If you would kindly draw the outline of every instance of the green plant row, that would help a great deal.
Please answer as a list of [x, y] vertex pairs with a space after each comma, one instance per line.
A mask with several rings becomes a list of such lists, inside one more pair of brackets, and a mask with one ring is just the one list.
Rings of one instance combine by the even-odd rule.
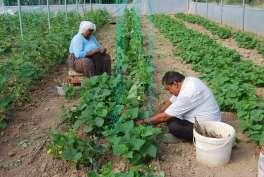
[[[83, 83], [82, 89], [80, 92], [80, 101], [77, 107], [73, 110], [65, 110], [63, 111], [65, 122], [69, 123], [75, 130], [79, 130], [88, 135], [93, 135], [98, 137], [105, 138], [110, 145], [113, 154], [121, 156], [127, 159], [134, 164], [140, 163], [151, 158], [155, 158], [158, 150], [157, 148], [156, 139], [160, 133], [160, 129], [153, 128], [150, 126], [139, 126], [134, 123], [135, 120], [141, 117], [145, 117], [144, 100], [144, 90], [130, 77], [125, 77], [120, 81], [120, 76], [107, 76], [105, 73], [104, 75], [91, 78]], [[120, 98], [118, 104], [116, 102], [116, 94], [115, 90], [121, 81], [122, 87], [122, 92], [119, 96]], [[117, 122], [113, 122], [114, 115], [118, 117]]]
[[[133, 120], [141, 117], [146, 117], [145, 112], [147, 113], [144, 102], [144, 100], [148, 86], [151, 85], [151, 77], [153, 68], [149, 63], [148, 57], [145, 57], [144, 48], [143, 33], [141, 29], [140, 17], [136, 14], [135, 10], [126, 10], [124, 13], [124, 17], [120, 32], [123, 34], [117, 37], [117, 62], [122, 63], [121, 71], [126, 74], [121, 78], [127, 80], [127, 76], [134, 82], [127, 95], [128, 100], [123, 102], [123, 100], [117, 100], [119, 103], [124, 103], [124, 109], [120, 109], [119, 104], [117, 105], [114, 117], [120, 117], [118, 121], [115, 124], [113, 129], [109, 132], [107, 132], [108, 136], [110, 133], [110, 141], [112, 145], [114, 154], [118, 154], [127, 158], [133, 163], [137, 163], [141, 162], [149, 157], [155, 158], [158, 150], [155, 139], [160, 133], [160, 129], [154, 128], [150, 126], [135, 126]], [[129, 140], [134, 140], [135, 149], [125, 148], [128, 143], [133, 143]], [[121, 92], [126, 93], [126, 89], [122, 88]], [[134, 102], [138, 99], [139, 104], [135, 105]], [[123, 114], [124, 110], [125, 114]]]
[[153, 170], [144, 166], [139, 166], [133, 167], [126, 172], [120, 172], [116, 171], [116, 173], [111, 166], [111, 164], [106, 164], [108, 165], [104, 165], [100, 171], [99, 174], [95, 172], [92, 172], [88, 174], [88, 177], [160, 177], [165, 177], [164, 173], [162, 172], [157, 176], [157, 174], [153, 173]]
[[[207, 45], [208, 44], [212, 43], [212, 47], [216, 47], [215, 54], [219, 53], [219, 55], [215, 55], [216, 58], [217, 56], [218, 62], [226, 62], [221, 64], [224, 66], [227, 65], [228, 67], [232, 65], [229, 65], [230, 62], [234, 64], [236, 64], [236, 70], [239, 71], [245, 71], [245, 76], [244, 76], [246, 81], [251, 83], [257, 86], [264, 86], [264, 81], [263, 77], [264, 69], [262, 66], [254, 66], [252, 62], [250, 61], [244, 61], [239, 54], [239, 53], [234, 50], [230, 49], [228, 49], [219, 45], [212, 39], [211, 40], [209, 36], [205, 37], [206, 41]], [[203, 21], [205, 23], [214, 23], [202, 17], [190, 15], [186, 15], [186, 14], [181, 13], [177, 15], [176, 16], [182, 19], [186, 19], [188, 21], [198, 23], [199, 20]], [[223, 57], [225, 58], [229, 57], [229, 59], [225, 60], [219, 59]], [[215, 24], [215, 28], [217, 28], [217, 24]], [[219, 27], [220, 31], [221, 31], [222, 27]], [[203, 24], [202, 22], [200, 23]]]
[[239, 47], [249, 49], [257, 49], [258, 52], [263, 56], [264, 56], [264, 41], [262, 40], [257, 39], [257, 37], [249, 33], [240, 31], [232, 32], [232, 30], [226, 27], [223, 27], [214, 22], [211, 21], [203, 17], [199, 16], [192, 15], [188, 15], [183, 13], [180, 13], [176, 15], [176, 17], [188, 22], [201, 25], [207, 29], [209, 31], [223, 39], [229, 38], [233, 37], [236, 41]]
[[[5, 61], [0, 63], [0, 126], [2, 129], [5, 125], [5, 121], [8, 117], [7, 113], [13, 106], [17, 102], [24, 101], [29, 99], [27, 92], [36, 85], [40, 78], [45, 74], [55, 69], [57, 65], [65, 62], [67, 57], [69, 42], [74, 33], [76, 33], [81, 19], [88, 19], [95, 22], [99, 26], [107, 22], [108, 14], [104, 11], [94, 11], [86, 14], [82, 17], [75, 14], [68, 14], [68, 19], [66, 22], [65, 19], [64, 14], [58, 14], [52, 18], [52, 28], [48, 31], [45, 19], [45, 14], [24, 14], [25, 27], [25, 31], [29, 30], [29, 27], [33, 28], [29, 31], [25, 33], [23, 41], [17, 36], [13, 37], [7, 32], [9, 31], [13, 34], [18, 32], [17, 26], [10, 20], [15, 20], [15, 17], [6, 15], [3, 16], [6, 25], [0, 27], [0, 31], [2, 31], [1, 36], [6, 35], [11, 38], [11, 49], [5, 48], [4, 51], [8, 53], [9, 58]], [[2, 56], [1, 51], [0, 56]]]
[[79, 138], [75, 131], [73, 130], [69, 130], [69, 131], [63, 134], [62, 134], [58, 132], [52, 134], [51, 138], [51, 142], [49, 145], [49, 149], [47, 153], [50, 155], [52, 155], [57, 158], [62, 158], [72, 163], [74, 163], [78, 166], [82, 164], [88, 164], [86, 163], [97, 165], [97, 157], [104, 154], [106, 150], [106, 147], [96, 142], [96, 139], [86, 138]]
[[175, 15], [176, 17], [188, 22], [195, 24], [201, 25], [207, 29], [209, 31], [223, 39], [231, 38], [232, 34], [231, 30], [225, 27], [222, 27], [220, 26], [216, 23], [206, 19], [206, 18], [199, 16], [192, 15], [188, 14], [188, 15], [183, 13], [179, 13]]
[[[95, 138], [98, 142], [103, 141], [109, 153], [120, 156], [128, 160], [133, 164], [141, 164], [146, 162], [151, 159], [156, 157], [158, 150], [157, 139], [161, 132], [160, 128], [154, 128], [150, 126], [136, 125], [135, 120], [146, 116], [145, 99], [146, 91], [149, 84], [149, 79], [152, 71], [149, 67], [148, 58], [144, 56], [143, 35], [141, 28], [140, 20], [135, 11], [126, 9], [120, 22], [117, 18], [118, 24], [116, 57], [114, 65], [116, 72], [111, 76], [104, 74], [100, 76], [95, 76], [84, 81], [80, 90], [80, 100], [75, 109], [71, 110], [63, 109], [63, 116], [66, 122], [78, 133], [89, 139]], [[93, 172], [93, 176], [120, 176], [128, 174], [131, 176], [145, 176], [151, 173], [132, 169], [127, 173], [118, 173]], [[95, 159], [99, 156], [90, 155], [92, 156], [82, 158], [75, 163], [94, 166], [94, 161], [88, 162], [81, 159]], [[58, 145], [62, 148], [67, 147], [67, 141], [59, 145], [51, 139], [53, 146], [50, 146], [50, 152], [55, 152]], [[73, 160], [77, 154], [83, 152], [77, 147], [75, 147], [75, 152], [72, 156]], [[62, 151], [59, 157], [63, 159], [67, 160], [64, 155], [65, 151]], [[74, 141], [81, 137], [76, 137], [71, 141]], [[73, 93], [73, 90], [67, 89], [69, 92]]]
[[256, 49], [260, 55], [261, 54], [264, 58], [264, 40], [261, 40], [259, 39], [255, 36], [249, 33], [245, 32], [237, 31], [239, 32], [234, 32], [234, 34], [233, 35], [235, 39], [239, 46], [239, 47], [249, 49]]
[[202, 73], [202, 79], [206, 80], [212, 89], [216, 96], [216, 98], [223, 111], [235, 111], [239, 117], [241, 128], [248, 134], [250, 138], [254, 140], [258, 143], [264, 143], [264, 101], [259, 99], [256, 95], [256, 85], [251, 78], [255, 78], [259, 77], [259, 83], [263, 83], [264, 78], [257, 76], [255, 72], [256, 68], [250, 62], [242, 61], [237, 53], [232, 50], [222, 47], [209, 37], [193, 30], [189, 29], [181, 22], [165, 15], [157, 15], [153, 17], [153, 22], [160, 30], [175, 46], [175, 55], [179, 56], [187, 63], [191, 63], [194, 70]]

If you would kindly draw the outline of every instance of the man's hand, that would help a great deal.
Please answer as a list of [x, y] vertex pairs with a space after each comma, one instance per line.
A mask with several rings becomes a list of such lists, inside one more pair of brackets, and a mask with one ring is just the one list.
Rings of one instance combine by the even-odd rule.
[[146, 118], [138, 120], [136, 122], [137, 125], [149, 124], [153, 123], [152, 122], [151, 118]]
[[159, 113], [155, 115], [150, 118], [146, 118], [137, 120], [136, 123], [138, 125], [149, 124], [156, 125], [160, 123], [166, 122], [172, 117], [170, 116], [165, 113]]
[[139, 119], [141, 120], [137, 120], [136, 123], [138, 125], [142, 125], [146, 123], [144, 119]]

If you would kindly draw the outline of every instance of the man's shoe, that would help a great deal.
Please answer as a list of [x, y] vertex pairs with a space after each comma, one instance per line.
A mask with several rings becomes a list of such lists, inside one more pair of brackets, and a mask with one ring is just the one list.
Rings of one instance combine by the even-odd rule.
[[162, 135], [161, 140], [163, 142], [169, 144], [176, 144], [182, 142], [181, 140], [170, 133], [166, 133]]

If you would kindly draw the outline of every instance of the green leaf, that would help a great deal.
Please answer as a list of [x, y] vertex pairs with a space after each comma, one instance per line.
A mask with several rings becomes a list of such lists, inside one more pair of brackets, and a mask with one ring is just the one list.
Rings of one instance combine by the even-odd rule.
[[95, 123], [97, 127], [102, 127], [104, 123], [104, 119], [98, 117], [95, 119]]
[[137, 83], [133, 84], [133, 85], [129, 91], [127, 98], [129, 99], [133, 98], [137, 98], [137, 90], [139, 86], [138, 83]]
[[158, 128], [154, 128], [150, 126], [144, 128], [144, 134], [143, 132], [142, 137], [149, 137], [147, 136], [157, 135], [161, 133], [161, 130]]
[[114, 144], [113, 149], [113, 153], [117, 155], [121, 155], [126, 153], [130, 150], [129, 149], [125, 144]]
[[127, 121], [127, 122], [120, 124], [118, 128], [117, 126], [118, 132], [120, 132], [127, 133], [133, 130], [135, 123], [134, 125], [134, 121]]
[[85, 126], [84, 129], [85, 132], [88, 133], [93, 131], [93, 126], [91, 125], [87, 125], [89, 126]]
[[133, 151], [130, 151], [126, 153], [125, 152], [124, 157], [125, 157], [129, 159], [132, 159], [133, 157]]
[[108, 112], [107, 109], [101, 109], [103, 110], [97, 111], [97, 115], [101, 117], [106, 117]]
[[152, 144], [150, 144], [150, 145], [145, 148], [147, 149], [144, 149], [144, 152], [148, 155], [153, 158], [155, 158], [157, 154], [157, 149], [158, 151], [157, 147]]
[[131, 144], [133, 148], [133, 150], [140, 150], [143, 145], [144, 145], [146, 141], [142, 139], [131, 139]]
[[71, 148], [66, 148], [62, 153], [62, 155], [65, 160], [76, 161], [80, 160], [82, 156], [82, 154], [75, 149]]
[[137, 107], [135, 108], [133, 108], [128, 110], [128, 114], [130, 119], [134, 119], [138, 117], [139, 112], [139, 108]]

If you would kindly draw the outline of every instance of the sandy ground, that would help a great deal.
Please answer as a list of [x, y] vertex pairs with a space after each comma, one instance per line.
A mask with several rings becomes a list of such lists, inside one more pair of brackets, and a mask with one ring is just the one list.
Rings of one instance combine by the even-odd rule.
[[[254, 143], [249, 143], [247, 137], [240, 132], [238, 126], [238, 121], [235, 115], [231, 113], [222, 113], [223, 120], [228, 123], [235, 127], [237, 133], [237, 137], [241, 140], [237, 147], [233, 149], [231, 159], [229, 164], [225, 166], [216, 168], [211, 168], [201, 164], [196, 161], [195, 156], [195, 149], [192, 143], [188, 143], [166, 144], [161, 144], [161, 148], [160, 157], [154, 163], [157, 169], [165, 171], [166, 177], [191, 177], [189, 176], [198, 177], [256, 177], [257, 173], [257, 164], [258, 156], [256, 152], [256, 147]], [[162, 87], [160, 81], [163, 73], [169, 70], [176, 70], [181, 72], [187, 75], [195, 76], [199, 76], [199, 74], [191, 70], [190, 65], [183, 64], [178, 58], [173, 56], [173, 47], [171, 43], [165, 38], [164, 38], [156, 28], [153, 28], [153, 54], [155, 66], [156, 66], [155, 75], [156, 92], [161, 96], [156, 100], [156, 104], [160, 103], [169, 96], [166, 92], [162, 91]]]
[[[67, 65], [58, 67], [56, 73], [52, 73], [41, 81], [39, 88], [31, 93], [32, 101], [24, 106], [18, 107], [14, 111], [14, 119], [10, 121], [6, 130], [1, 132], [0, 141], [0, 177], [74, 177], [85, 176], [85, 170], [76, 170], [75, 167], [61, 160], [54, 159], [46, 154], [46, 146], [49, 133], [58, 127], [59, 127], [61, 121], [60, 116], [62, 105], [71, 106], [77, 101], [67, 101], [62, 97], [58, 96], [55, 89], [55, 85], [64, 82], [67, 76]], [[114, 58], [115, 40], [115, 26], [108, 24], [98, 31], [97, 35], [100, 43], [108, 49], [108, 53]]]

